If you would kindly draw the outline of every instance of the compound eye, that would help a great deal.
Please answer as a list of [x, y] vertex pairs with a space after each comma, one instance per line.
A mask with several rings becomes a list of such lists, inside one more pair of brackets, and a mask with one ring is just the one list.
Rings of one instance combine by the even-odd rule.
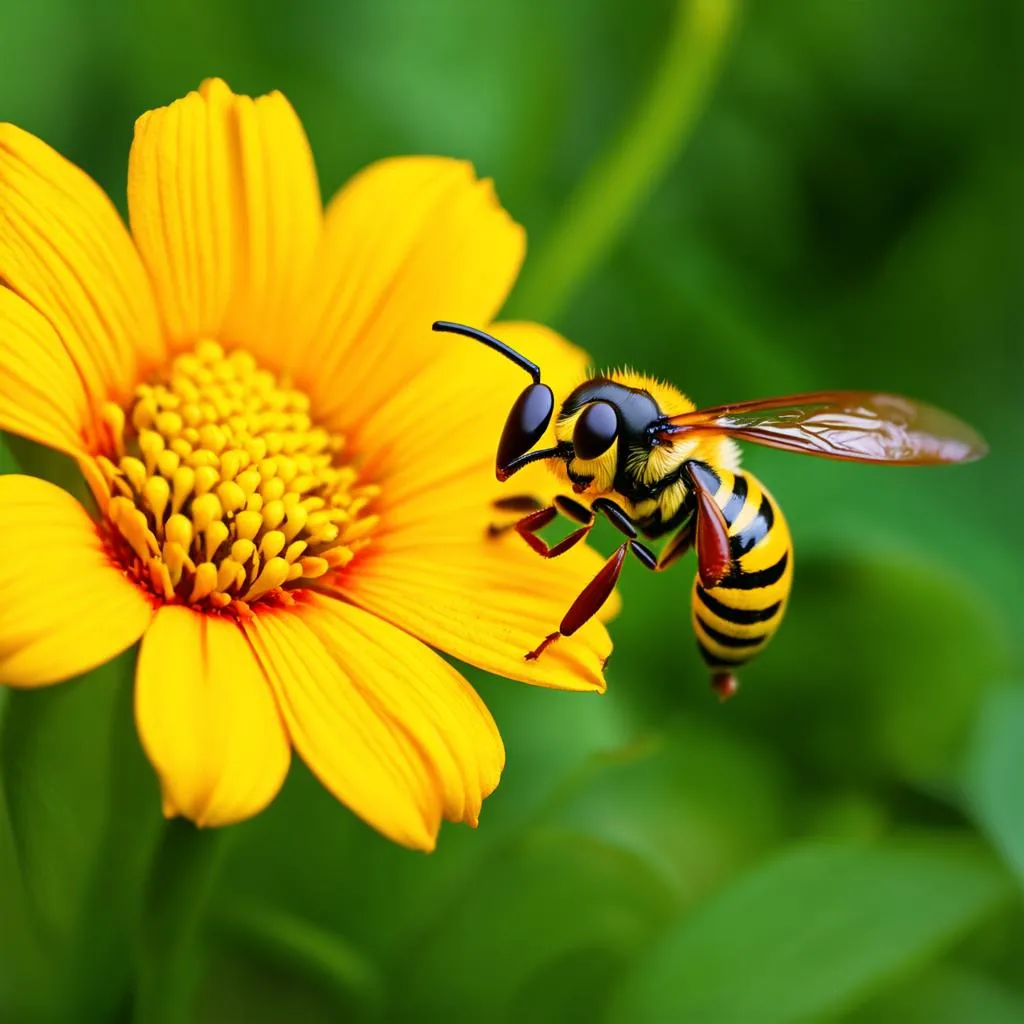
[[605, 402], [595, 402], [583, 410], [574, 427], [573, 444], [577, 457], [585, 461], [596, 459], [607, 451], [616, 439], [618, 428], [618, 416], [613, 406]]
[[502, 473], [513, 461], [528, 452], [543, 435], [549, 424], [554, 408], [554, 397], [550, 388], [544, 384], [537, 383], [529, 385], [518, 397], [509, 414], [499, 442], [497, 456], [498, 479], [503, 479]]

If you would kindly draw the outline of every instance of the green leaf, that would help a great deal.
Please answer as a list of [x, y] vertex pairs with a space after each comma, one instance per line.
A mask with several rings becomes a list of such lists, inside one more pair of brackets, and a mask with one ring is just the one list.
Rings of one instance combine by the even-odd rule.
[[847, 785], [894, 777], [912, 783], [948, 778], [960, 762], [976, 710], [991, 679], [1006, 671], [1011, 658], [1008, 637], [984, 592], [936, 562], [895, 549], [871, 551], [861, 549], [833, 555], [798, 555], [792, 603], [779, 633], [768, 650], [741, 678], [744, 687], [727, 711], [762, 740], [770, 733], [790, 750], [817, 783], [841, 781]]
[[843, 1024], [990, 1024], [1017, 1024], [1024, 1019], [1024, 995], [996, 982], [982, 974], [946, 965], [940, 965], [933, 970], [881, 998], [870, 1002], [853, 1014], [843, 1019]]
[[476, 687], [499, 725], [505, 743], [507, 765], [501, 785], [485, 805], [481, 820], [488, 829], [516, 830], [550, 799], [552, 793], [574, 776], [593, 757], [624, 747], [632, 737], [632, 730], [626, 718], [622, 691], [610, 687], [606, 694], [577, 693], [511, 685], [506, 681], [470, 669], [466, 675]]
[[206, 973], [206, 982], [189, 1017], [188, 1024], [276, 1024], [283, 1021], [295, 1021], [304, 1024], [367, 1024], [375, 1019], [350, 1006], [341, 1011], [337, 1001], [302, 974], [290, 969], [287, 964], [226, 949], [214, 951]]
[[670, 884], [680, 905], [699, 896], [779, 840], [789, 786], [775, 754], [754, 744], [736, 740], [715, 723], [697, 724], [683, 720], [633, 743], [592, 757], [563, 787], [540, 820], [553, 827], [564, 827], [633, 852]]
[[900, 972], [929, 960], [949, 942], [993, 911], [1011, 893], [1005, 878], [986, 856], [943, 837], [926, 844], [881, 846], [809, 844], [793, 848], [742, 877], [672, 927], [638, 963], [615, 997], [610, 1020], [616, 1023], [677, 1020], [779, 1024], [837, 1012], [867, 997]]
[[[638, 948], [673, 914], [777, 840], [784, 801], [784, 780], [773, 756], [751, 745], [732, 740], [714, 728], [699, 728], [680, 721], [656, 735], [591, 756], [566, 779], [543, 807], [518, 827], [515, 838], [486, 852], [471, 870], [452, 875], [454, 840], [466, 835], [466, 846], [475, 846], [479, 838], [462, 832], [446, 834], [435, 861], [422, 862], [421, 889], [405, 889], [411, 906], [435, 905], [414, 934], [387, 956], [402, 980], [396, 987], [418, 1009], [449, 1017], [460, 1011], [476, 1017], [559, 1019], [586, 1006], [597, 1016], [612, 984]], [[515, 949], [515, 956], [500, 955], [497, 945]], [[375, 869], [367, 862], [358, 876]], [[404, 889], [404, 871], [395, 880]]]
[[1024, 886], [1024, 687], [1008, 685], [988, 692], [980, 713], [964, 772], [964, 783], [971, 811]]
[[213, 923], [218, 935], [235, 953], [247, 953], [254, 967], [273, 965], [280, 970], [286, 969], [332, 1002], [336, 1013], [347, 1019], [378, 1016], [384, 1001], [383, 981], [374, 965], [356, 948], [341, 936], [284, 911], [239, 904], [222, 910]]
[[566, 958], [581, 954], [598, 969], [576, 978], [577, 986], [570, 990], [580, 1017], [595, 1016], [606, 998], [606, 989], [634, 949], [665, 923], [674, 903], [672, 890], [636, 855], [618, 846], [562, 830], [540, 829], [488, 861], [484, 869], [463, 880], [452, 906], [397, 959], [398, 980], [393, 986], [408, 1019], [469, 1020], [516, 1019], [514, 1009], [521, 1001], [533, 1011], [561, 993], [551, 993], [551, 970]]

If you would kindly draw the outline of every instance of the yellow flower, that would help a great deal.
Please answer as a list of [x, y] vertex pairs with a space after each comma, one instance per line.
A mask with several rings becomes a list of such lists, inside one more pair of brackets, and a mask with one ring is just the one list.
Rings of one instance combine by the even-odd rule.
[[[279, 93], [252, 100], [213, 80], [183, 99], [138, 119], [129, 165], [130, 235], [97, 184], [39, 140], [9, 124], [0, 130], [0, 426], [74, 457], [96, 501], [90, 513], [59, 487], [27, 476], [0, 476], [0, 682], [19, 687], [41, 686], [84, 673], [140, 640], [134, 701], [140, 740], [161, 781], [166, 812], [209, 826], [235, 822], [261, 810], [282, 786], [293, 748], [334, 795], [385, 835], [408, 846], [431, 849], [442, 818], [473, 823], [503, 768], [504, 750], [492, 719], [471, 686], [430, 647], [493, 672], [543, 686], [599, 691], [610, 640], [596, 621], [534, 663], [522, 657], [557, 621], [598, 565], [591, 551], [544, 563], [516, 539], [488, 539], [494, 449], [503, 418], [523, 383], [517, 371], [470, 343], [430, 333], [436, 317], [488, 325], [517, 277], [524, 235], [466, 163], [434, 157], [387, 159], [358, 174], [323, 211], [311, 152], [296, 113]], [[584, 355], [541, 326], [503, 323], [494, 329], [563, 381], [583, 371]]]

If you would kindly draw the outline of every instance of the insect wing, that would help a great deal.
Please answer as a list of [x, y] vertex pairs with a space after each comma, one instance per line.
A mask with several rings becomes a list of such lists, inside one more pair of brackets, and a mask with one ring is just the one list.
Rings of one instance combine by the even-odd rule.
[[874, 463], [891, 463], [909, 465], [930, 465], [975, 461], [987, 452], [987, 444], [969, 425], [943, 410], [899, 396], [875, 392], [837, 391], [796, 395], [718, 406], [668, 418], [657, 433], [665, 441], [692, 431], [715, 431], [767, 446], [835, 459]]

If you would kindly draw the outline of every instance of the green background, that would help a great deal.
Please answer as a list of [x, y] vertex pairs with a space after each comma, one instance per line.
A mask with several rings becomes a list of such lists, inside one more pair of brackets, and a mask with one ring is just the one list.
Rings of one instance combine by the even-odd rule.
[[[687, 624], [691, 561], [663, 577], [627, 570], [606, 697], [556, 693], [471, 674], [503, 730], [509, 766], [476, 831], [447, 825], [431, 857], [392, 847], [337, 805], [298, 764], [273, 807], [229, 836], [220, 872], [155, 898], [201, 905], [197, 1020], [735, 1022], [995, 1022], [1024, 1020], [1024, 676], [1022, 672], [1022, 382], [1024, 6], [1014, 0], [796, 0], [739, 4], [711, 91], [676, 106], [714, 40], [670, 42], [688, 5], [669, 2], [242, 2], [0, 1], [0, 116], [35, 132], [91, 172], [121, 202], [133, 118], [217, 73], [240, 92], [285, 91], [313, 141], [325, 196], [368, 161], [400, 152], [468, 156], [530, 233], [530, 257], [508, 312], [546, 319], [608, 366], [626, 362], [674, 382], [701, 404], [823, 388], [880, 388], [919, 397], [957, 412], [986, 434], [992, 455], [968, 468], [903, 470], [844, 465], [754, 449], [746, 460], [784, 507], [797, 544], [795, 590], [786, 623], [728, 706], [713, 701]], [[133, 983], [165, 955], [139, 920], [143, 886], [160, 826], [155, 785], [130, 725], [129, 657], [83, 681], [6, 700], [0, 748], [0, 1020], [126, 1020]], [[27, 469], [46, 473], [36, 452], [15, 449]]]

